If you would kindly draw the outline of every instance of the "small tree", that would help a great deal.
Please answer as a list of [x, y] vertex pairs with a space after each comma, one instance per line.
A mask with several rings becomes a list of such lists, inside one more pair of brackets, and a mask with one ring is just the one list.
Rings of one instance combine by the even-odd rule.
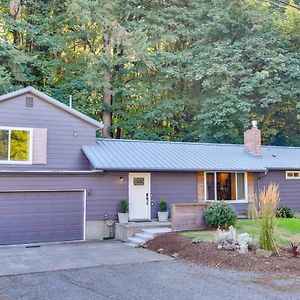
[[275, 219], [276, 215], [276, 210], [279, 202], [279, 198], [278, 185], [271, 183], [267, 188], [260, 192], [259, 197], [259, 213], [260, 217], [259, 226], [259, 248], [266, 250], [270, 250], [272, 251], [276, 250], [276, 243], [274, 235]]
[[163, 198], [160, 199], [159, 207], [159, 211], [162, 212], [167, 212], [168, 210], [168, 208], [167, 201]]
[[128, 213], [129, 209], [129, 205], [128, 200], [121, 200], [120, 203], [119, 208], [119, 212], [122, 213]]

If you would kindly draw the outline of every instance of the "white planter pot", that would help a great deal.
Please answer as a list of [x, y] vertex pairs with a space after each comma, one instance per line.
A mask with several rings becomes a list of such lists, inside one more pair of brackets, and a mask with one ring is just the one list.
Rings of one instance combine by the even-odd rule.
[[120, 224], [124, 224], [128, 223], [129, 217], [128, 213], [118, 213], [118, 217], [119, 221]]
[[168, 220], [168, 212], [158, 212], [158, 218], [159, 222], [167, 222]]

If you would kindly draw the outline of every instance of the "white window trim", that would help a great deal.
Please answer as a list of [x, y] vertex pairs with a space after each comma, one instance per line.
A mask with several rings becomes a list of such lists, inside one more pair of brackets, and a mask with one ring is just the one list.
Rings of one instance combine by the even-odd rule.
[[[205, 202], [209, 203], [216, 202], [220, 202], [220, 200], [217, 200], [217, 186], [216, 182], [217, 178], [217, 173], [222, 173], [222, 171], [213, 171], [211, 172], [204, 172], [204, 196]], [[235, 173], [236, 187], [236, 195], [237, 193], [237, 173], [243, 173], [244, 175], [245, 181], [244, 179], [245, 189], [245, 199], [241, 200], [223, 200], [224, 202], [231, 203], [248, 203], [248, 179], [247, 172], [224, 172], [227, 173]], [[207, 177], [207, 173], [214, 173], [214, 188], [215, 200], [206, 200], [207, 198], [207, 183], [206, 185]]]
[[[290, 170], [292, 171], [286, 171], [286, 179], [289, 180], [300, 180], [300, 171], [298, 170], [299, 171], [294, 171]], [[289, 178], [288, 173], [298, 173], [299, 175], [299, 177], [293, 177], [295, 176], [291, 177], [290, 176]]]
[[29, 133], [29, 148], [30, 146], [29, 153], [29, 160], [25, 161], [16, 161], [10, 160], [10, 145], [11, 143], [10, 138], [10, 134], [9, 132], [8, 151], [8, 160], [0, 160], [0, 164], [8, 164], [6, 165], [13, 164], [32, 164], [33, 152], [33, 130], [32, 128], [18, 127], [6, 127], [0, 126], [0, 130], [10, 130], [8, 131], [15, 130], [21, 130], [28, 131]]

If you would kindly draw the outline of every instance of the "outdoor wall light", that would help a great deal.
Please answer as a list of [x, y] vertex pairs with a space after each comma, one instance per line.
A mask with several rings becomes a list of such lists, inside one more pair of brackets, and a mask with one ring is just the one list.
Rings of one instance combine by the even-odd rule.
[[123, 176], [119, 176], [121, 177], [119, 178], [121, 182], [124, 182], [124, 177]]

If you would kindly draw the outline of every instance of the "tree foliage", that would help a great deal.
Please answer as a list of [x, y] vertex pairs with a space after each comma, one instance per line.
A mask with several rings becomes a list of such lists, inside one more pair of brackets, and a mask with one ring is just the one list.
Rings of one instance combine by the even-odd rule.
[[278, 145], [300, 145], [300, 11], [290, 6], [284, 8], [273, 6], [268, 1], [250, 0], [155, 0], [151, 1], [137, 0], [120, 1], [86, 0], [3, 0], [0, 4], [0, 95], [30, 84], [67, 104], [71, 94], [75, 108], [99, 120], [103, 119], [106, 125], [105, 136], [141, 139], [241, 143], [244, 131], [252, 119], [257, 119], [263, 131], [263, 143]]

